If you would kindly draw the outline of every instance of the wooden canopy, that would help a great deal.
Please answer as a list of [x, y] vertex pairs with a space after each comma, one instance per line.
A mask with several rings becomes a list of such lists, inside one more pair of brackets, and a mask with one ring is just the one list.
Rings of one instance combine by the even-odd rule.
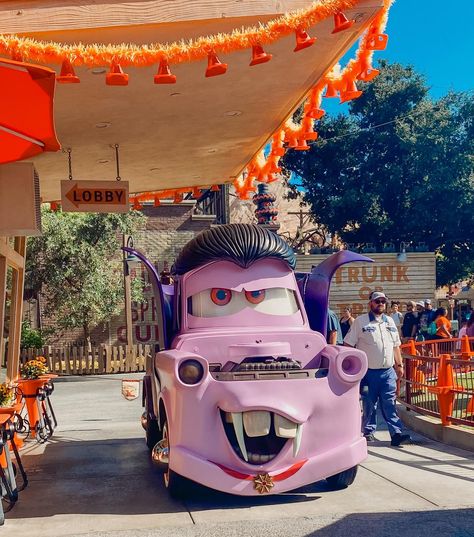
[[[295, 39], [293, 34], [265, 47], [274, 56], [270, 62], [250, 67], [250, 49], [218, 56], [229, 65], [226, 75], [205, 79], [206, 63], [198, 61], [171, 66], [178, 82], [173, 85], [154, 85], [153, 80], [157, 67], [124, 68], [129, 75], [129, 86], [106, 86], [105, 75], [109, 68], [76, 68], [80, 84], [57, 84], [55, 112], [57, 134], [63, 148], [72, 148], [72, 170], [74, 179], [95, 180], [114, 180], [116, 176], [114, 144], [119, 144], [120, 176], [130, 182], [130, 193], [189, 186], [201, 186], [232, 181], [295, 109], [308, 92], [352, 45], [381, 9], [384, 0], [361, 0], [345, 14], [357, 22], [348, 30], [332, 35], [334, 24], [332, 16], [306, 31], [317, 40], [313, 47], [294, 53]], [[35, 0], [27, 2], [0, 1], [0, 12], [3, 33], [16, 33], [37, 39], [67, 43], [165, 43], [223, 32], [268, 21], [284, 12], [311, 6], [309, 0], [254, 0], [246, 2], [165, 0], [120, 3], [101, 0], [89, 3], [76, 0]], [[60, 199], [60, 180], [69, 178], [67, 154], [60, 152], [40, 155], [34, 159], [40, 176], [43, 201]]]

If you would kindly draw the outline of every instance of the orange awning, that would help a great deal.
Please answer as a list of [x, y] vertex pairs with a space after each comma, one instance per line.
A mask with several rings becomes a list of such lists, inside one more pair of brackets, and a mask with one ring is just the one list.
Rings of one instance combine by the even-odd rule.
[[55, 72], [51, 69], [21, 62], [4, 59], [0, 59], [0, 164], [29, 158], [45, 151], [58, 151], [60, 146], [55, 133], [53, 113], [53, 105], [55, 86]]

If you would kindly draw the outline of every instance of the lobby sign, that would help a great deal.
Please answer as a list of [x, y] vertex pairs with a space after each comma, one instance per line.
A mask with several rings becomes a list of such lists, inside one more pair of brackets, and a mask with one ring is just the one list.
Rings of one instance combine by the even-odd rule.
[[62, 210], [66, 212], [86, 212], [109, 213], [125, 213], [129, 211], [129, 183], [126, 181], [87, 181], [63, 180], [61, 183], [61, 200]]

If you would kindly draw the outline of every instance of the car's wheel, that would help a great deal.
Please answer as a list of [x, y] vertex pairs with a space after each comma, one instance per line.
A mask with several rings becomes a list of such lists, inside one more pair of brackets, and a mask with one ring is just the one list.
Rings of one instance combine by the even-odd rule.
[[[186, 497], [189, 492], [189, 481], [169, 468], [169, 464], [163, 474], [164, 483], [171, 497], [178, 499]], [[168, 444], [168, 460], [170, 460], [171, 455], [171, 451], [169, 447], [169, 434], [167, 421], [164, 422], [162, 433], [163, 431], [163, 440], [166, 440]]]
[[358, 467], [357, 465], [344, 471], [329, 477], [326, 480], [332, 489], [337, 490], [346, 488], [354, 482], [357, 473]]
[[156, 444], [156, 443], [161, 440], [162, 434], [159, 428], [157, 420], [155, 420], [148, 418], [146, 427], [145, 431], [146, 437], [146, 445], [151, 451]]

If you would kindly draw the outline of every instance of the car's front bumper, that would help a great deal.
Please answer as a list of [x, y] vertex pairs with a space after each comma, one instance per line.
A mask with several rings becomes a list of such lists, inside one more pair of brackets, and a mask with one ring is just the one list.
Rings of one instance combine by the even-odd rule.
[[[294, 461], [299, 464], [283, 466], [278, 470], [269, 471], [270, 481], [273, 485], [269, 493], [276, 494], [295, 489], [318, 481], [348, 469], [362, 462], [367, 456], [367, 444], [365, 438], [361, 437], [348, 444], [341, 445], [331, 450], [314, 456], [304, 461], [305, 459]], [[246, 470], [231, 468], [224, 468], [215, 461], [206, 460], [184, 447], [173, 446], [170, 464], [171, 469], [181, 475], [207, 487], [231, 494], [249, 496], [262, 494], [255, 488], [254, 476], [266, 474], [265, 470], [260, 469], [250, 472]]]

